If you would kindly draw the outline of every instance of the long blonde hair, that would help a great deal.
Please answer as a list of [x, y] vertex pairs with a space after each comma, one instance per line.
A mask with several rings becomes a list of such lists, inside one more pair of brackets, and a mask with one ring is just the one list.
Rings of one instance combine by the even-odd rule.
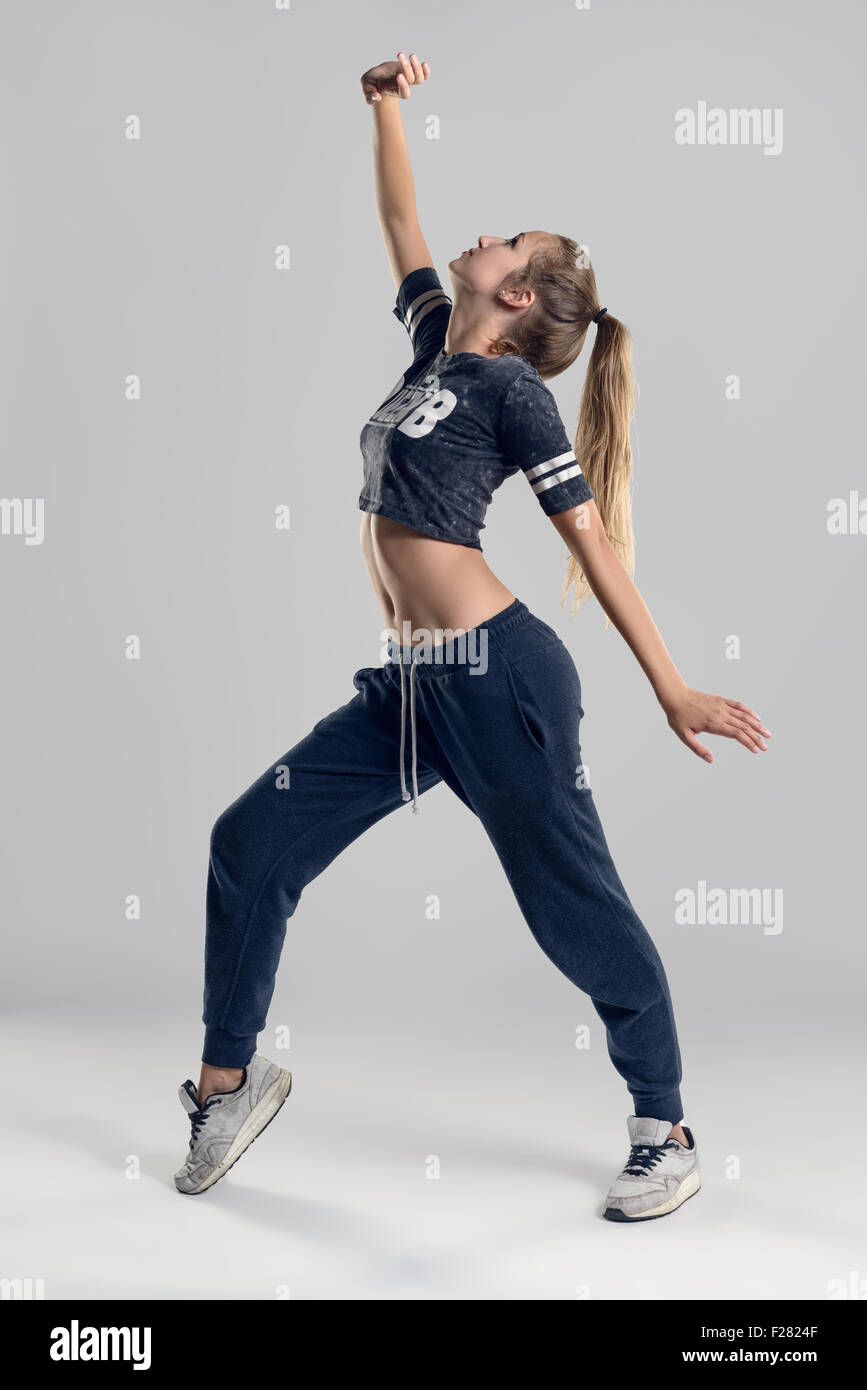
[[[606, 535], [629, 575], [633, 576], [635, 544], [632, 524], [630, 486], [632, 459], [630, 428], [637, 392], [632, 366], [632, 339], [625, 325], [607, 311], [598, 323], [586, 373], [574, 446], [575, 454], [594, 496]], [[532, 288], [536, 297], [530, 310], [517, 319], [512, 331], [497, 342], [499, 352], [519, 352], [547, 381], [565, 371], [579, 356], [590, 324], [602, 308], [587, 248], [567, 237], [554, 234], [552, 241], [531, 254], [526, 267], [509, 275], [500, 289]], [[572, 614], [592, 592], [580, 565], [570, 551], [561, 599], [563, 606], [573, 588]]]

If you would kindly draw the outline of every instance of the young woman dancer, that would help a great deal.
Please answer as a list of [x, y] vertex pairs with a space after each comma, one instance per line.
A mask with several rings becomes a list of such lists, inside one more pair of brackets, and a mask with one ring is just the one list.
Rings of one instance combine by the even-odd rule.
[[[355, 697], [329, 715], [221, 814], [212, 829], [207, 894], [203, 1063], [197, 1088], [189, 1079], [179, 1089], [192, 1129], [187, 1156], [174, 1181], [181, 1193], [200, 1194], [222, 1177], [282, 1106], [291, 1086], [291, 1074], [254, 1052], [267, 1015], [286, 928], [304, 887], [369, 826], [443, 780], [483, 822], [531, 931], [544, 952], [592, 1001], [605, 1026], [609, 1056], [632, 1096], [629, 1159], [606, 1196], [603, 1212], [612, 1221], [640, 1221], [669, 1214], [700, 1188], [697, 1142], [682, 1121], [681, 1060], [669, 990], [661, 959], [616, 873], [583, 770], [578, 733], [582, 713], [579, 675], [564, 643], [487, 568], [478, 538], [492, 492], [519, 471], [570, 551], [564, 596], [572, 585], [578, 602], [592, 591], [639, 661], [674, 732], [697, 756], [714, 761], [696, 736], [703, 731], [729, 737], [756, 753], [769, 735], [755, 710], [686, 686], [630, 577], [633, 549], [628, 488], [631, 462], [629, 431], [634, 395], [629, 334], [600, 301], [586, 248], [564, 236], [537, 230], [506, 238], [485, 235], [449, 263], [453, 300], [444, 292], [420, 229], [399, 102], [431, 74], [428, 64], [402, 53], [361, 76], [362, 93], [372, 109], [377, 210], [398, 295], [393, 312], [409, 333], [413, 361], [363, 429], [362, 550], [390, 633], [384, 665], [355, 672]], [[574, 453], [547, 382], [575, 362], [591, 323], [594, 330]], [[408, 723], [411, 791], [406, 786]]]

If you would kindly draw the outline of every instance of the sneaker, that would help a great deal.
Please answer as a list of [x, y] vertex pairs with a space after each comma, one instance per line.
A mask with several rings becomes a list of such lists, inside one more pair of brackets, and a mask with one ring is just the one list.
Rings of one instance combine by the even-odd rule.
[[682, 1126], [689, 1140], [689, 1147], [669, 1136], [672, 1126], [669, 1121], [631, 1115], [627, 1119], [631, 1147], [628, 1161], [608, 1193], [603, 1214], [606, 1219], [623, 1222], [651, 1219], [669, 1214], [698, 1191], [701, 1186], [697, 1147], [691, 1129]]
[[204, 1107], [200, 1106], [195, 1086], [189, 1078], [179, 1088], [179, 1098], [191, 1121], [191, 1135], [188, 1154], [183, 1165], [174, 1176], [175, 1187], [182, 1193], [193, 1195], [203, 1192], [215, 1183], [230, 1169], [279, 1111], [291, 1089], [291, 1074], [256, 1053], [246, 1068], [240, 1085], [233, 1091], [211, 1095]]

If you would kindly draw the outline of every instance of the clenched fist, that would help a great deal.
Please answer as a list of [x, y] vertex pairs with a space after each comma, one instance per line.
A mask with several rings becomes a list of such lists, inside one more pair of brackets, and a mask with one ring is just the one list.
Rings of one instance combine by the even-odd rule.
[[429, 63], [420, 61], [415, 53], [411, 53], [408, 57], [400, 51], [395, 60], [386, 61], [367, 70], [360, 79], [363, 95], [368, 105], [381, 100], [383, 96], [395, 96], [405, 99], [409, 99], [411, 87], [425, 81], [430, 75]]

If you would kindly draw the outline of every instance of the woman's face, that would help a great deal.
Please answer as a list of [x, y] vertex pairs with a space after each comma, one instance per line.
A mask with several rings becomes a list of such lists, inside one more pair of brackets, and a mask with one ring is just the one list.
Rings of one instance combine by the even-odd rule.
[[463, 252], [448, 264], [450, 274], [455, 285], [465, 286], [476, 293], [493, 296], [506, 276], [526, 265], [530, 255], [543, 242], [548, 239], [548, 234], [542, 231], [521, 232], [510, 238], [484, 235], [479, 237], [476, 245]]

